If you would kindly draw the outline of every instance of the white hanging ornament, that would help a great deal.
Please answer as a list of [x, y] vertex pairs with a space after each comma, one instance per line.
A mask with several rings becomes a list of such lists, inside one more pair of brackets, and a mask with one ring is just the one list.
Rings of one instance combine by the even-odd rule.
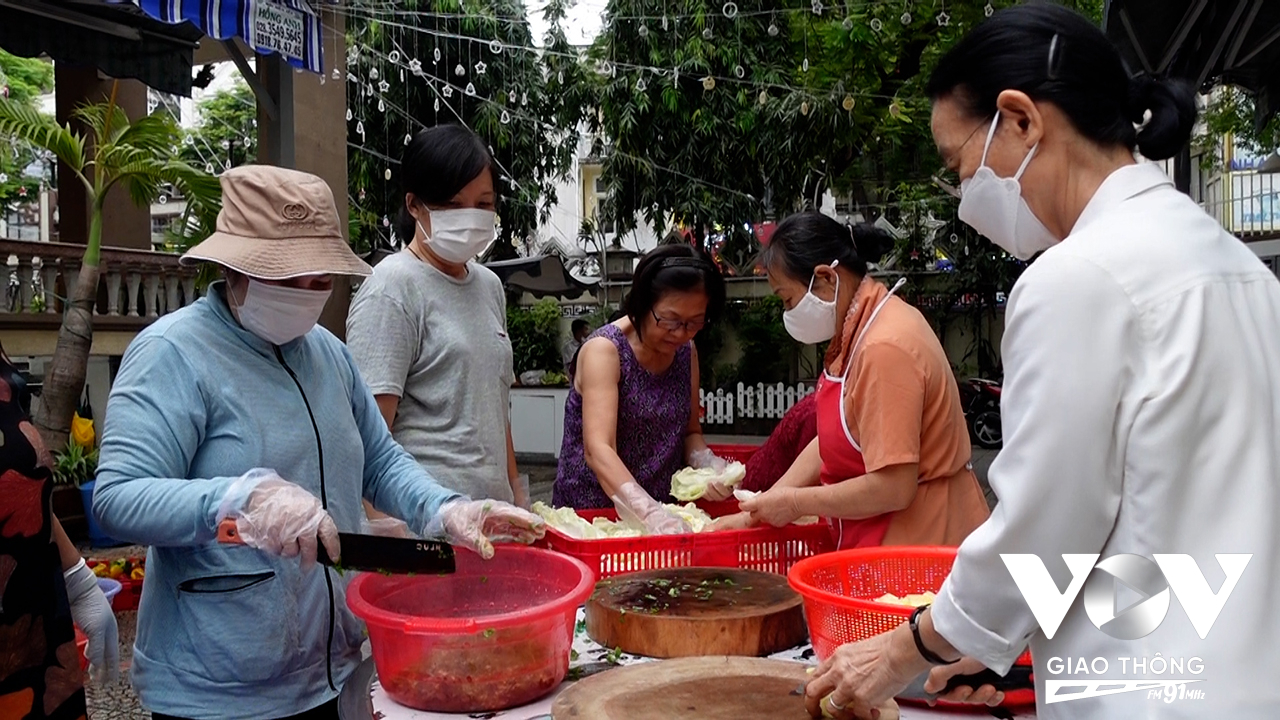
[[984, 8], [984, 13], [986, 17], [991, 17], [994, 13], [995, 9], [989, 1]]
[[442, 92], [445, 98], [450, 98], [453, 94], [453, 87], [450, 85], [445, 85]]
[[433, 52], [433, 60], [438, 63], [441, 59], [442, 55], [441, 56], [441, 51], [437, 46]]
[[912, 18], [910, 12], [904, 12], [900, 18], [901, 23], [904, 25], [910, 25]]
[[855, 98], [851, 94], [847, 94], [844, 98], [842, 103], [842, 107], [847, 111], [852, 111], [856, 104]]
[[475, 66], [475, 71], [477, 75], [482, 75], [486, 74], [487, 69], [487, 65], [482, 61], [478, 61]]
[[722, 6], [722, 14], [727, 18], [732, 19], [737, 16], [739, 9], [736, 3], [731, 0]]
[[379, 77], [379, 73], [376, 67], [370, 69], [369, 76], [370, 80], [377, 80]]
[[390, 168], [387, 168], [384, 173], [384, 178], [386, 181], [390, 181], [392, 177], [392, 172]]
[[510, 123], [511, 119], [509, 113], [505, 110], [503, 110], [500, 117], [500, 122], [505, 125]]
[[641, 93], [645, 91], [647, 86], [642, 76], [637, 81], [635, 88], [636, 91]]
[[769, 97], [767, 90], [762, 90], [759, 95], [758, 100], [759, 103], [762, 107], [768, 103]]
[[440, 108], [440, 100], [437, 96], [434, 101], [433, 106], [434, 111], [439, 112]]
[[0, 173], [0, 183], [7, 183], [9, 178], [7, 174], [8, 173]]
[[523, 92], [521, 98], [521, 106], [528, 106], [528, 96], [527, 92]]
[[386, 106], [384, 100], [380, 97], [378, 104], [378, 111], [385, 113], [386, 111]]
[[388, 81], [384, 80], [379, 82], [378, 88], [379, 92], [384, 93], [388, 92], [390, 89], [390, 85]]
[[823, 3], [819, 0], [813, 0], [811, 5], [811, 9], [814, 15], [821, 15], [824, 9]]
[[800, 110], [801, 114], [807, 116], [810, 110], [810, 106], [808, 102], [804, 101], [801, 105]]
[[230, 148], [230, 143], [228, 140], [225, 140], [221, 141], [220, 146], [222, 149], [226, 150]]
[[854, 24], [852, 17], [846, 17], [843, 22], [842, 26], [845, 31], [852, 31]]
[[649, 31], [646, 25], [641, 25], [638, 30], [639, 37], [644, 38], [648, 38]]
[[402, 84], [404, 83], [406, 78], [405, 73], [405, 71], [402, 67], [399, 71], [399, 79]]
[[810, 66], [808, 57], [804, 57], [802, 64], [802, 72], [808, 72]]
[[352, 111], [349, 107], [346, 112], [346, 119], [349, 123], [353, 118], [353, 113]]
[[466, 94], [469, 96], [475, 96], [477, 92], [474, 83], [469, 82], [465, 89]]
[[778, 36], [780, 31], [776, 24], [771, 22], [767, 30], [769, 36], [774, 37]]
[[745, 77], [745, 68], [741, 65], [737, 65], [734, 72], [737, 78], [741, 79]]
[[415, 59], [410, 60], [409, 65], [410, 72], [417, 76], [422, 75], [422, 65], [420, 61], [415, 58]]
[[703, 31], [702, 35], [704, 39], [709, 40], [713, 39], [714, 34], [711, 28], [707, 27]]
[[661, 21], [663, 31], [667, 31], [669, 28], [668, 18], [664, 15]]
[[331, 76], [334, 81], [341, 81], [342, 77], [341, 71], [336, 67], [335, 67], [332, 72]]
[[210, 174], [214, 172], [214, 167], [212, 163], [206, 163], [205, 169], [206, 173]]
[[517, 102], [518, 98], [517, 91], [511, 90], [508, 95], [508, 99], [509, 103], [513, 105]]
[[389, 54], [389, 59], [391, 63], [395, 64], [399, 63], [401, 56], [400, 52], [397, 50], [392, 50]]
[[405, 134], [404, 143], [406, 146], [412, 143], [412, 134], [410, 133]]
[[710, 76], [707, 76], [701, 81], [705, 91], [710, 91], [714, 89], [716, 85], [715, 78]]
[[557, 81], [560, 85], [564, 83], [564, 74], [563, 70], [557, 71]]
[[466, 71], [463, 65], [460, 63], [455, 66], [455, 75], [460, 77], [466, 75]]
[[492, 54], [500, 54], [503, 49], [503, 44], [497, 39], [493, 39], [489, 44], [489, 48]]
[[365, 135], [365, 131], [362, 120], [357, 122], [356, 131], [359, 134], [363, 137]]
[[937, 24], [941, 27], [945, 27], [949, 26], [950, 22], [950, 17], [948, 13], [944, 9], [936, 18]]
[[870, 22], [870, 26], [873, 31], [879, 33], [883, 29], [883, 25], [882, 21], [878, 18], [873, 18]]

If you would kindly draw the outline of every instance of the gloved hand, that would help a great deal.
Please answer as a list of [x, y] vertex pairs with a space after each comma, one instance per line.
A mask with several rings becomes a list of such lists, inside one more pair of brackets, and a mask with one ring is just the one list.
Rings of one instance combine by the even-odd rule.
[[323, 509], [320, 499], [305, 489], [280, 477], [272, 470], [255, 469], [238, 479], [231, 487], [219, 508], [218, 522], [227, 517], [235, 518], [238, 533], [246, 545], [283, 557], [300, 557], [303, 571], [308, 571], [315, 565], [317, 553], [317, 537], [323, 542], [329, 557], [336, 562], [341, 558], [337, 528], [330, 516]]
[[[698, 469], [710, 469], [720, 476], [724, 473], [728, 464], [726, 460], [716, 455], [709, 449], [703, 449], [694, 452], [690, 456], [691, 467]], [[717, 481], [711, 481], [707, 486], [703, 498], [707, 500], [716, 502], [725, 500], [732, 496], [733, 488]]]
[[529, 544], [543, 537], [546, 529], [545, 522], [538, 516], [507, 503], [493, 500], [472, 500], [464, 498], [445, 502], [423, 533], [424, 537], [443, 537], [451, 544], [475, 551], [484, 559], [491, 559], [495, 553], [493, 542], [517, 542]]
[[384, 537], [407, 539], [417, 539], [416, 535], [411, 531], [406, 523], [394, 517], [387, 516], [383, 517], [362, 519], [362, 534]]
[[63, 573], [74, 622], [88, 638], [86, 656], [90, 663], [90, 676], [94, 682], [113, 682], [119, 679], [119, 654], [117, 622], [109, 603], [99, 586], [96, 577], [82, 558], [74, 567]]
[[635, 481], [627, 481], [612, 499], [619, 512], [620, 517], [626, 519], [628, 515], [633, 516], [649, 533], [658, 535], [691, 533], [692, 529], [684, 520], [669, 511], [660, 503], [655, 500], [641, 487]]

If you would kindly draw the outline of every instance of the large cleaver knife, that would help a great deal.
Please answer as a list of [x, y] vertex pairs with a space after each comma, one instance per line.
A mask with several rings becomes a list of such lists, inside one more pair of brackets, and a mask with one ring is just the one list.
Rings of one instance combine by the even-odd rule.
[[[338, 568], [394, 574], [450, 574], [456, 571], [454, 549], [446, 542], [385, 537], [351, 533], [338, 533], [341, 554], [340, 563], [335, 563], [329, 556], [323, 544], [318, 542], [317, 559], [321, 564]], [[219, 524], [217, 538], [218, 542], [228, 544], [245, 544], [239, 535], [234, 518], [227, 518]]]

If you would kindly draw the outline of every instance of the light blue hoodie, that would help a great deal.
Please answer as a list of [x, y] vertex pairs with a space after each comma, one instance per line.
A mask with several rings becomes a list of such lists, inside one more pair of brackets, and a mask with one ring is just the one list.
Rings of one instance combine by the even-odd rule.
[[107, 406], [93, 510], [104, 530], [116, 538], [150, 546], [131, 676], [143, 706], [152, 711], [198, 719], [287, 717], [332, 700], [361, 660], [362, 624], [346, 609], [345, 578], [326, 567], [303, 574], [297, 559], [278, 558], [248, 547], [215, 542], [217, 508], [236, 478], [255, 468], [267, 468], [321, 497], [340, 532], [360, 532], [363, 498], [421, 532], [443, 502], [460, 496], [440, 487], [392, 438], [371, 394], [342, 342], [320, 326], [278, 349], [239, 326], [227, 306], [220, 283], [205, 298], [154, 323], [137, 337], [125, 354]]

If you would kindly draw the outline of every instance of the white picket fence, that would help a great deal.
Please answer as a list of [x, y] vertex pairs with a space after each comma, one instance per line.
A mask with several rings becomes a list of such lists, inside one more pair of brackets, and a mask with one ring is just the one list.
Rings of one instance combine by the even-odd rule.
[[700, 400], [702, 408], [704, 425], [729, 425], [735, 423], [735, 418], [750, 419], [779, 419], [800, 400], [816, 390], [813, 386], [802, 383], [792, 386], [781, 383], [767, 385], [761, 382], [751, 387], [739, 382], [736, 392], [726, 392], [722, 389], [711, 392], [700, 390]]

